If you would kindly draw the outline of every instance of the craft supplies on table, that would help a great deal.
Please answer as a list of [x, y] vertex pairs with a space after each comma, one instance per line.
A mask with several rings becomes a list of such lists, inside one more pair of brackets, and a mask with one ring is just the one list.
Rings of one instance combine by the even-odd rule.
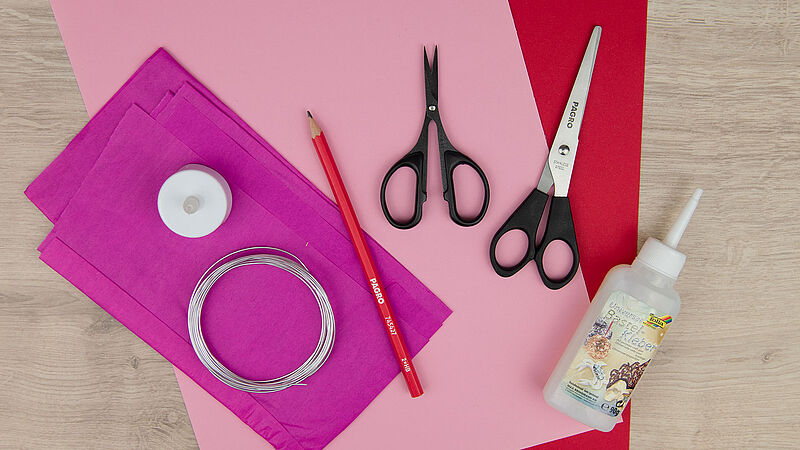
[[[443, 196], [448, 205], [450, 217], [456, 224], [467, 227], [475, 225], [481, 221], [487, 212], [490, 194], [488, 181], [483, 171], [472, 159], [455, 149], [445, 133], [440, 115], [439, 102], [438, 47], [435, 47], [432, 64], [428, 59], [427, 50], [423, 48], [425, 97], [425, 115], [419, 137], [411, 150], [391, 167], [381, 183], [380, 197], [383, 213], [390, 224], [399, 229], [409, 229], [418, 224], [422, 216], [422, 207], [427, 198], [427, 177], [429, 125], [433, 122], [436, 126], [443, 192]], [[389, 181], [396, 172], [404, 167], [412, 169], [416, 177], [413, 215], [408, 221], [402, 222], [395, 219], [390, 212], [386, 198], [386, 192]], [[458, 211], [456, 199], [456, 190], [454, 180], [454, 171], [461, 166], [467, 166], [473, 169], [480, 178], [483, 186], [483, 197], [481, 209], [471, 218], [465, 218]]]
[[397, 320], [390, 304], [390, 297], [385, 287], [366, 242], [364, 235], [331, 151], [324, 134], [311, 114], [307, 112], [312, 140], [333, 192], [365, 276], [372, 289], [374, 300], [380, 314], [381, 320], [407, 386], [412, 397], [419, 397], [424, 393], [419, 380], [410, 354], [407, 349], [400, 324]]
[[[204, 388], [277, 448], [322, 448], [346, 427], [399, 372], [371, 303], [372, 291], [361, 275], [359, 262], [348, 240], [336, 206], [304, 178], [248, 126], [177, 63], [165, 50], [159, 50], [146, 62], [26, 191], [30, 199], [55, 222], [54, 230], [40, 247], [42, 260], [55, 269]], [[192, 348], [186, 319], [190, 293], [210, 263], [233, 250], [266, 243], [292, 252], [312, 269], [328, 294], [336, 321], [337, 341], [329, 358], [305, 385], [269, 394], [253, 394], [233, 389], [216, 379], [202, 364]], [[270, 268], [251, 266], [234, 270], [219, 280], [203, 308], [203, 333], [209, 348], [235, 373], [248, 378], [278, 375], [299, 366], [318, 341], [321, 315], [307, 288], [290, 274], [263, 273]], [[190, 162], [213, 167], [230, 183], [233, 207], [229, 218], [210, 236], [189, 240], [171, 232], [161, 221], [156, 206], [157, 192], [168, 177]], [[380, 266], [411, 354], [417, 354], [451, 311], [370, 237], [366, 237]], [[293, 301], [292, 296], [307, 296], [308, 301]]]
[[[544, 284], [551, 289], [559, 289], [571, 281], [579, 269], [579, 252], [569, 200], [567, 196], [572, 175], [578, 144], [578, 137], [582, 123], [601, 33], [601, 27], [595, 25], [556, 134], [550, 149], [548, 159], [542, 171], [537, 187], [523, 201], [494, 235], [490, 243], [489, 254], [492, 265], [496, 273], [506, 278], [515, 274], [531, 261], [534, 261]], [[504, 266], [496, 259], [497, 244], [504, 235], [513, 230], [522, 230], [527, 238], [527, 249], [519, 262], [509, 268]], [[565, 276], [554, 280], [547, 273], [544, 266], [544, 257], [547, 247], [557, 240], [567, 244], [572, 254], [571, 268]], [[550, 203], [549, 213], [542, 241], [536, 246], [537, 231], [548, 201], [550, 188], [554, 188], [554, 193]]]
[[[345, 4], [291, 5], [277, 15], [245, 3], [195, 2], [189, 15], [183, 5], [145, 0], [134, 5], [52, 1], [88, 110], [93, 113], [154, 46], [165, 42], [220, 95], [229, 101], [319, 187], [326, 184], [314, 152], [302, 151], [307, 128], [282, 119], [311, 99], [347, 144], [340, 161], [354, 201], [365, 206], [360, 221], [458, 312], [419, 357], [425, 361], [424, 381], [431, 392], [418, 402], [397, 402], [408, 394], [399, 381], [388, 388], [330, 448], [397, 448], [400, 443], [386, 443], [378, 431], [386, 420], [416, 431], [401, 442], [411, 446], [436, 445], [481, 448], [518, 448], [585, 430], [549, 414], [539, 418], [535, 411], [548, 409], [533, 390], [541, 385], [557, 355], [549, 353], [552, 342], [569, 339], [547, 326], [556, 318], [579, 316], [586, 306], [573, 298], [583, 289], [582, 274], [556, 295], [539, 288], [536, 271], [526, 271], [509, 280], [499, 279], [486, 262], [485, 247], [472, 245], [474, 231], [453, 227], [445, 208], [428, 208], [425, 220], [412, 233], [394, 233], [382, 215], [375, 194], [387, 162], [375, 157], [376, 150], [386, 151], [386, 137], [401, 128], [403, 135], [420, 130], [413, 112], [424, 106], [422, 96], [407, 95], [423, 82], [403, 69], [417, 66], [419, 45], [437, 42], [447, 51], [442, 97], [450, 134], [469, 143], [468, 154], [476, 158], [491, 180], [502, 179], [507, 193], [492, 198], [495, 215], [488, 214], [484, 243], [521, 199], [512, 193], [529, 191], [529, 172], [540, 167], [547, 150], [536, 113], [537, 106], [551, 138], [569, 90], [563, 71], [576, 69], [586, 42], [582, 38], [562, 39], [565, 29], [580, 37], [594, 23], [604, 24], [603, 51], [626, 56], [606, 59], [593, 81], [592, 105], [581, 135], [584, 146], [597, 141], [619, 153], [611, 168], [604, 153], [583, 152], [569, 193], [580, 241], [583, 274], [589, 274], [589, 291], [594, 291], [607, 268], [635, 252], [636, 203], [644, 32], [644, 4], [560, 6], [511, 1], [520, 39], [537, 97], [535, 107], [507, 3], [479, 2], [464, 8], [451, 2], [358, 5], [346, 14], [337, 14]], [[199, 399], [204, 393], [180, 373], [179, 379], [200, 446], [237, 442], [233, 434], [218, 431], [221, 423], [239, 420]], [[451, 377], [477, 357], [486, 364], [508, 368], [490, 380], [476, 373]], [[313, 68], [320, 65], [337, 68], [314, 85]], [[229, 27], [207, 27], [206, 17], [236, 26], [237, 33], [228, 33]], [[469, 402], [460, 394], [479, 384], [492, 388], [470, 393]], [[488, 34], [463, 26], [476, 18]], [[503, 158], [480, 158], [477, 152], [503, 153]], [[515, 311], [515, 317], [504, 317], [498, 303]], [[590, 431], [594, 443], [606, 437]], [[275, 61], [292, 70], [274, 70]], [[507, 298], [496, 299], [490, 293], [504, 292]], [[252, 42], [270, 42], [270, 46], [253, 46]], [[458, 437], [444, 431], [464, 430]], [[600, 181], [610, 189], [595, 189]], [[381, 114], [369, 113], [378, 104]], [[469, 334], [480, 326], [480, 336]], [[601, 104], [602, 116], [594, 113]]]

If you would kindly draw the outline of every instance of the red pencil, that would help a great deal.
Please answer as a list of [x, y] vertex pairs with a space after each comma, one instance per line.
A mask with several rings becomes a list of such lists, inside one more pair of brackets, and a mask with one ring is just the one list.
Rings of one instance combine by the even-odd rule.
[[415, 370], [411, 357], [407, 349], [391, 308], [382, 282], [379, 276], [356, 215], [333, 157], [324, 135], [309, 111], [308, 113], [312, 140], [329, 182], [340, 210], [368, 283], [373, 293], [375, 303], [382, 317], [384, 326], [406, 382], [412, 397], [418, 397], [422, 395], [423, 391]]

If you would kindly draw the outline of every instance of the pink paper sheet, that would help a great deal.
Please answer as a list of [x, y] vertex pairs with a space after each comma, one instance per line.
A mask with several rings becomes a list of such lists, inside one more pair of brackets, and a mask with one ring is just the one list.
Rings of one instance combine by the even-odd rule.
[[[580, 432], [587, 429], [544, 405], [540, 389], [588, 301], [580, 274], [567, 288], [554, 293], [543, 287], [533, 267], [511, 279], [501, 279], [493, 273], [486, 254], [490, 237], [536, 181], [547, 151], [507, 2], [415, 1], [399, 3], [323, 2], [265, 4], [261, 2], [153, 2], [51, 1], [88, 110], [93, 113], [153, 49], [163, 44], [263, 135], [296, 167], [329, 195], [328, 185], [310, 144], [303, 110], [311, 108], [324, 126], [363, 226], [456, 312], [416, 360], [427, 394], [412, 402], [398, 377], [328, 448], [519, 448]], [[469, 230], [455, 226], [447, 217], [434, 157], [429, 168], [428, 198], [422, 223], [411, 231], [397, 231], [384, 220], [377, 200], [380, 181], [389, 165], [411, 147], [419, 131], [423, 106], [421, 45], [439, 44], [440, 108], [450, 140], [482, 166], [492, 185], [492, 202], [484, 222]], [[217, 428], [196, 428], [199, 444], [244, 445], [235, 434], [213, 442]], [[187, 407], [196, 425], [202, 412], [192, 408], [199, 401], [187, 396]], [[402, 439], [387, 439], [385, 432], [388, 422]], [[188, 383], [181, 384], [185, 395], [194, 389]]]

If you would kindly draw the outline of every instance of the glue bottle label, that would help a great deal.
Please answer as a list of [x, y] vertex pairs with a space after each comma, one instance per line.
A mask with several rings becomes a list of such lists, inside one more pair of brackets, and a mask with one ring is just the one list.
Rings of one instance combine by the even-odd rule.
[[560, 384], [562, 389], [566, 394], [595, 409], [611, 416], [618, 416], [623, 410], [632, 392], [661, 342], [672, 321], [672, 317], [663, 314], [657, 310], [622, 291], [615, 291], [609, 297], [599, 316], [595, 320]]

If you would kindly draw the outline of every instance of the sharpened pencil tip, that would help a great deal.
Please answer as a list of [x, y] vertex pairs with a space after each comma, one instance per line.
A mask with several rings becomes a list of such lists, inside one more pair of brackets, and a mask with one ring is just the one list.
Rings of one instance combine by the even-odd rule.
[[322, 133], [320, 128], [313, 117], [309, 111], [307, 111], [309, 124], [311, 133], [312, 140], [318, 136]]

